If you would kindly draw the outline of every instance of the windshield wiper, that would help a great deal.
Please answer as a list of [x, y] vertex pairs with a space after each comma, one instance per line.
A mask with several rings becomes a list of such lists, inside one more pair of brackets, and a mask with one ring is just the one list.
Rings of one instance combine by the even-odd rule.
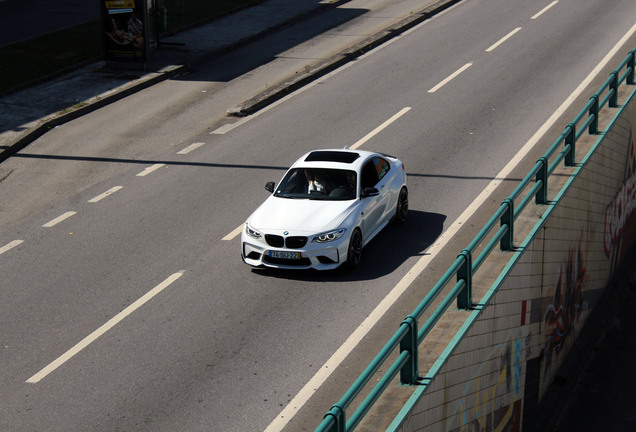
[[281, 198], [294, 199], [303, 199], [306, 197], [302, 196], [298, 196], [286, 194], [276, 194], [273, 196]]

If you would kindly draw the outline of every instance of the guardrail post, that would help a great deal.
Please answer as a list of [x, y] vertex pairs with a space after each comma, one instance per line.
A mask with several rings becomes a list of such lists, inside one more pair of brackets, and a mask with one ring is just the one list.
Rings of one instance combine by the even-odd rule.
[[629, 71], [626, 78], [626, 83], [630, 85], [634, 85], [635, 83], [635, 65], [636, 49], [635, 49], [630, 52], [628, 63], [628, 65]]
[[566, 153], [565, 158], [565, 165], [570, 167], [575, 166], [575, 150], [576, 132], [576, 128], [574, 123], [569, 123], [566, 127], [569, 131], [565, 138], [565, 145], [570, 147], [570, 151]]
[[598, 124], [599, 102], [599, 98], [596, 94], [591, 97], [593, 103], [589, 110], [589, 114], [593, 119], [589, 126], [588, 131], [589, 135], [594, 135], [598, 133]]
[[609, 107], [614, 108], [618, 107], [618, 97], [617, 99], [618, 91], [618, 73], [615, 71], [610, 74], [610, 82], [609, 86], [611, 92], [609, 100]]
[[507, 231], [502, 238], [500, 242], [500, 247], [502, 251], [510, 251], [514, 249], [514, 202], [511, 198], [507, 198], [501, 203], [507, 207], [506, 211], [503, 213], [500, 221], [500, 225], [508, 227]]
[[332, 432], [346, 432], [346, 418], [344, 409], [337, 404], [336, 404], [331, 407], [330, 411], [325, 414], [324, 418], [330, 416], [334, 418], [335, 424], [335, 429], [332, 427], [327, 431]]
[[467, 310], [471, 309], [473, 305], [472, 298], [472, 255], [470, 250], [464, 249], [458, 256], [458, 258], [463, 257], [464, 259], [463, 265], [457, 270], [457, 278], [458, 282], [462, 280], [465, 282], [464, 288], [462, 289], [457, 298], [457, 308], [460, 309]]
[[547, 196], [548, 186], [547, 187], [548, 179], [548, 159], [544, 156], [538, 159], [537, 163], [541, 164], [540, 168], [536, 175], [536, 181], [537, 183], [541, 182], [541, 187], [535, 196], [535, 204], [547, 204], [548, 200]]
[[407, 350], [410, 354], [409, 361], [400, 369], [400, 383], [407, 385], [414, 385], [418, 383], [419, 376], [418, 363], [418, 332], [417, 319], [411, 315], [408, 315], [399, 326], [407, 325], [409, 329], [406, 335], [400, 342], [400, 348], [401, 352]]

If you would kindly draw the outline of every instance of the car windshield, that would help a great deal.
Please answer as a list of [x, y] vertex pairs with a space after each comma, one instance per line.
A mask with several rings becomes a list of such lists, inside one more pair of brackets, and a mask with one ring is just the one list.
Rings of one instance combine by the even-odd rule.
[[356, 198], [356, 189], [357, 179], [356, 172], [351, 170], [304, 168], [296, 168], [289, 171], [278, 186], [274, 194], [276, 197], [296, 199], [339, 200], [350, 200]]

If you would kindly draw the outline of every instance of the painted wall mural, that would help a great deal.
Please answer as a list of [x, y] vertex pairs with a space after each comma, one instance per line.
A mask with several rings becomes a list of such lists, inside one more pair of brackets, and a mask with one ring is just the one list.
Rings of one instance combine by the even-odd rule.
[[561, 266], [559, 275], [552, 301], [545, 314], [546, 332], [546, 339], [543, 351], [546, 372], [552, 364], [553, 355], [558, 355], [566, 346], [569, 339], [575, 340], [575, 325], [579, 319], [585, 307], [584, 293], [586, 274], [586, 265], [582, 248], [581, 236], [579, 237], [576, 248], [571, 248], [568, 253], [566, 262]]
[[635, 114], [632, 119], [630, 132], [628, 140], [628, 148], [627, 161], [622, 186], [611, 203], [607, 207], [605, 213], [604, 246], [606, 255], [612, 260], [612, 272], [621, 261], [623, 256], [636, 237], [636, 152], [633, 131], [636, 126], [636, 110], [634, 110]]
[[450, 432], [467, 432], [500, 431], [517, 432], [521, 430], [521, 416], [522, 400], [520, 396], [520, 383], [523, 371], [524, 353], [524, 339], [520, 330], [516, 338], [512, 330], [506, 341], [496, 346], [482, 362], [476, 372], [465, 387], [462, 398], [458, 403], [453, 414], [449, 419], [446, 430]]

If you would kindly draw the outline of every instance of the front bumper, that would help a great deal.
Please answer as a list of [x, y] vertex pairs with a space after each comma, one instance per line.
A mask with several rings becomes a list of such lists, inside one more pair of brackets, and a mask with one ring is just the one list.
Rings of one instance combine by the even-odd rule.
[[[287, 269], [305, 269], [328, 270], [338, 268], [347, 258], [348, 241], [349, 237], [345, 235], [335, 241], [324, 243], [314, 243], [309, 240], [303, 248], [272, 247], [263, 238], [257, 239], [250, 237], [243, 232], [241, 240], [241, 255], [244, 262], [252, 266], [259, 267], [266, 266], [264, 267]], [[300, 259], [290, 259], [273, 257], [271, 252], [292, 252], [300, 255]]]

